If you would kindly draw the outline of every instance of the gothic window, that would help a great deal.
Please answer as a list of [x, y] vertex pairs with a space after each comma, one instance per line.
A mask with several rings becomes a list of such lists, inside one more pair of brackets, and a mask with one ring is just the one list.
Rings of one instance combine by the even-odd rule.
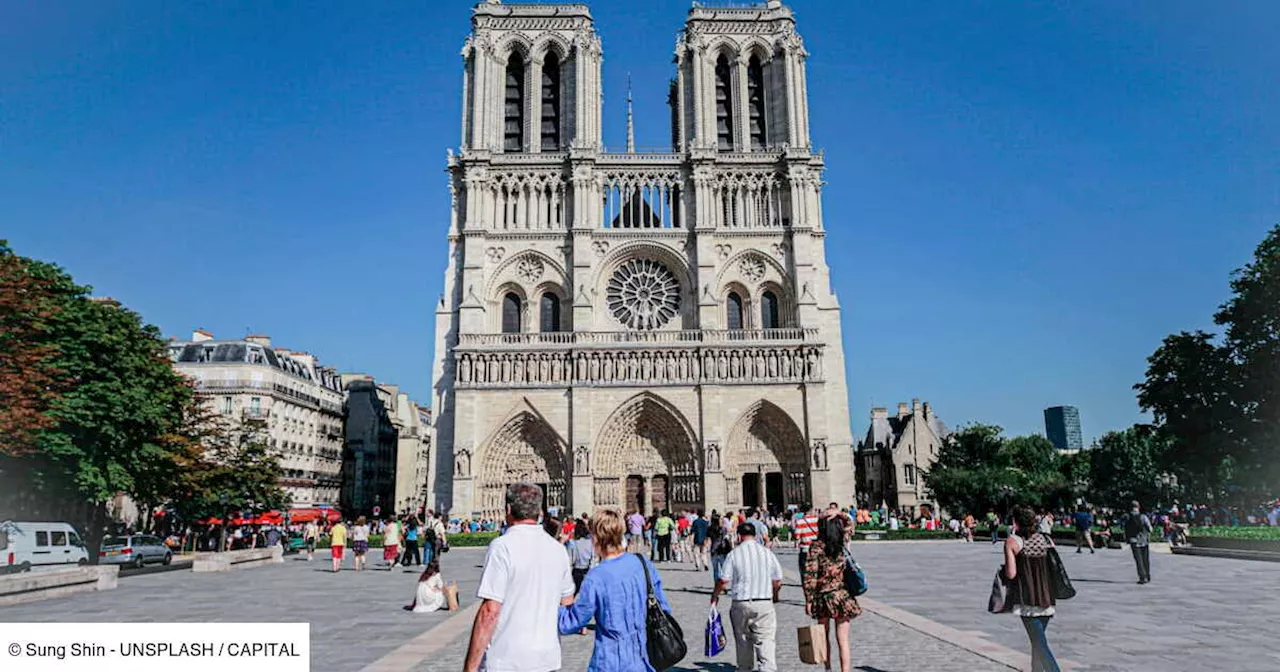
[[674, 274], [661, 263], [646, 259], [633, 259], [626, 262], [616, 270], [610, 279], [606, 291], [606, 301], [611, 312], [620, 322], [630, 328], [644, 330], [660, 328], [678, 314], [680, 309], [680, 285]]
[[743, 329], [743, 303], [741, 298], [735, 291], [728, 294], [726, 322], [727, 329], [734, 330], [738, 330]]
[[512, 52], [506, 67], [505, 86], [504, 151], [513, 152], [519, 152], [523, 150], [524, 142], [524, 81], [525, 69], [522, 56], [517, 52]]
[[761, 313], [760, 327], [764, 329], [776, 329], [780, 327], [779, 320], [779, 314], [777, 296], [771, 291], [765, 291], [761, 297], [761, 303], [760, 307]]
[[715, 72], [715, 92], [718, 148], [723, 151], [733, 151], [733, 126], [734, 122], [733, 107], [731, 92], [732, 70], [726, 56], [721, 55], [716, 63]]
[[561, 330], [561, 323], [560, 302], [559, 297], [550, 293], [542, 295], [540, 302], [540, 328], [542, 332], [557, 332]]
[[548, 54], [544, 63], [541, 76], [541, 147], [542, 151], [553, 152], [560, 150], [560, 113], [561, 109], [560, 88], [560, 62], [556, 54]]
[[514, 293], [508, 293], [503, 297], [502, 310], [502, 333], [519, 333], [522, 331], [521, 326], [521, 321], [522, 303], [520, 297]]
[[766, 140], [765, 101], [763, 68], [758, 56], [753, 56], [749, 61], [747, 69], [749, 122], [750, 145], [752, 150], [760, 150], [765, 148]]

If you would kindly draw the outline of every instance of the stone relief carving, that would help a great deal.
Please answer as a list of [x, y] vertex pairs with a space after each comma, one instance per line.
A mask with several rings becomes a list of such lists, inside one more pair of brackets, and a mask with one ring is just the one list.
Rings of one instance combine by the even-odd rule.
[[721, 261], [727, 260], [733, 249], [731, 245], [727, 244], [719, 244], [714, 247], [716, 253]]
[[471, 475], [471, 454], [468, 449], [464, 448], [455, 451], [454, 458], [454, 476], [457, 478], [469, 478]]
[[817, 439], [813, 441], [812, 452], [812, 468], [816, 470], [824, 470], [828, 469], [828, 464], [827, 445], [825, 439]]
[[721, 450], [718, 442], [711, 441], [706, 444], [705, 468], [707, 472], [717, 472], [721, 470], [720, 457]]
[[774, 255], [781, 261], [785, 263], [787, 255], [787, 247], [786, 243], [776, 243], [772, 245]]
[[587, 475], [591, 473], [590, 456], [590, 451], [586, 445], [579, 445], [575, 448], [574, 455], [574, 475]]
[[506, 251], [504, 247], [496, 246], [492, 246], [487, 248], [485, 252], [488, 259], [491, 264], [497, 264], [503, 259]]
[[674, 384], [697, 384], [705, 382], [778, 383], [812, 382], [822, 380], [822, 347], [802, 346], [745, 346], [728, 349], [683, 349], [531, 352], [524, 350], [502, 352], [462, 351], [456, 355], [455, 381], [461, 386], [505, 385], [554, 386], [588, 383], [597, 385]]
[[608, 252], [610, 245], [608, 241], [601, 240], [592, 242], [592, 247], [594, 252], [597, 257], [602, 257]]
[[541, 278], [545, 270], [544, 264], [540, 259], [531, 256], [527, 256], [519, 260], [516, 271], [517, 277], [523, 281], [530, 284], [534, 283]]

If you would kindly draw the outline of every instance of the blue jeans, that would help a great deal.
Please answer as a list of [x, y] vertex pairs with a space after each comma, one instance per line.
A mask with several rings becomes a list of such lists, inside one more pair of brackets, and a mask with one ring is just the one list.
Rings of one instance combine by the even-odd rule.
[[1032, 650], [1032, 672], [1060, 672], [1060, 669], [1049, 647], [1046, 636], [1046, 632], [1051, 616], [1040, 616], [1036, 617], [1021, 617], [1022, 622], [1028, 634]]

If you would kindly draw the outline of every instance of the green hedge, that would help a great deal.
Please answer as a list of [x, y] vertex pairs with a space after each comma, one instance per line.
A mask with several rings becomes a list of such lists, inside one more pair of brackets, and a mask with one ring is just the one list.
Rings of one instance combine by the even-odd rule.
[[501, 535], [497, 532], [477, 532], [479, 533], [457, 534], [447, 534], [448, 543], [452, 547], [484, 547], [489, 545], [491, 541]]
[[1208, 538], [1241, 539], [1252, 540], [1275, 540], [1280, 541], [1280, 527], [1190, 527], [1189, 536], [1193, 539], [1197, 537]]

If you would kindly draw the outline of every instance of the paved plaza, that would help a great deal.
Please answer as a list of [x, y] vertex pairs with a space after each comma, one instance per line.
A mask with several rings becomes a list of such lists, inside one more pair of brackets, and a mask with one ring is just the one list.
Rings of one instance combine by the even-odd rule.
[[[463, 612], [414, 614], [400, 608], [411, 600], [417, 571], [372, 571], [329, 573], [327, 561], [306, 562], [290, 555], [282, 565], [222, 574], [201, 574], [179, 571], [124, 577], [118, 589], [0, 609], [0, 621], [231, 622], [311, 622], [312, 657], [317, 669], [358, 671], [376, 663], [379, 670], [459, 670], [465, 650], [483, 550], [458, 548], [444, 557], [445, 580], [459, 583]], [[1137, 586], [1128, 550], [1077, 555], [1067, 549], [1063, 557], [1080, 594], [1062, 606], [1049, 631], [1055, 653], [1086, 671], [1280, 670], [1280, 656], [1269, 640], [1268, 625], [1280, 618], [1275, 592], [1280, 583], [1280, 564], [1153, 554], [1153, 585]], [[944, 542], [865, 542], [857, 545], [859, 559], [869, 576], [868, 612], [853, 625], [854, 668], [866, 672], [977, 672], [1025, 665], [1025, 635], [1016, 618], [986, 614], [985, 602], [999, 556], [998, 546]], [[710, 660], [700, 654], [710, 586], [710, 574], [668, 564], [660, 571], [692, 652], [678, 670], [732, 670], [732, 649]], [[819, 669], [799, 663], [794, 629], [807, 621], [795, 575], [796, 556], [792, 550], [778, 552], [789, 576], [779, 607], [779, 660], [781, 670]], [[583, 670], [591, 652], [591, 636], [563, 637], [565, 670]], [[729, 601], [720, 604], [727, 623]]]

